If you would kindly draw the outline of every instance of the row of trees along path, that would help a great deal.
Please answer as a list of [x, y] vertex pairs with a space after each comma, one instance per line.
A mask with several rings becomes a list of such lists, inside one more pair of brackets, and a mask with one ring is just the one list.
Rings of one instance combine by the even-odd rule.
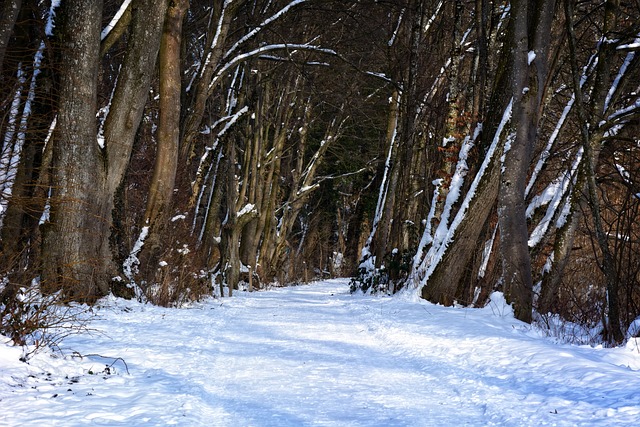
[[0, 255], [6, 285], [2, 291], [5, 312], [20, 289], [37, 276], [42, 292], [63, 291], [64, 298], [92, 302], [109, 292], [166, 305], [212, 293], [231, 295], [241, 281], [256, 288], [272, 282], [287, 283], [330, 275], [355, 275], [353, 289], [368, 292], [415, 292], [434, 303], [481, 305], [491, 291], [503, 290], [518, 318], [528, 323], [553, 313], [584, 324], [600, 325], [603, 341], [617, 344], [640, 311], [640, 211], [638, 119], [640, 8], [637, 2], [553, 0], [522, 1], [456, 0], [347, 1], [293, 0], [74, 0], [62, 1], [11, 0], [3, 2], [0, 18]]

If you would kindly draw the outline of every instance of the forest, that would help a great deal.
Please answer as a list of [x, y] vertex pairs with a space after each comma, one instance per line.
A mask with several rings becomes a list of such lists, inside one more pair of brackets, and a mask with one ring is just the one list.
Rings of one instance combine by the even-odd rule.
[[492, 292], [501, 290], [519, 320], [544, 326], [556, 318], [597, 329], [603, 344], [621, 344], [628, 326], [640, 315], [640, 18], [640, 0], [4, 0], [0, 12], [0, 287], [1, 333], [19, 342], [30, 314], [40, 309], [24, 297], [34, 290], [59, 302], [93, 303], [108, 294], [170, 307], [207, 296], [232, 297], [234, 293], [333, 277], [351, 277], [351, 291], [375, 294], [412, 293], [436, 304], [482, 307]]

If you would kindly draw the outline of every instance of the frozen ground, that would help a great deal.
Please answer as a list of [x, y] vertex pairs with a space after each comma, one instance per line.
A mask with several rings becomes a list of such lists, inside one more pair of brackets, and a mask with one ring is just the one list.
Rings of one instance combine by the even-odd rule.
[[350, 296], [346, 279], [256, 293], [240, 293], [232, 299], [213, 300], [184, 309], [165, 309], [117, 299], [106, 299], [91, 326], [97, 332], [69, 337], [62, 344], [63, 355], [40, 352], [26, 364], [18, 361], [20, 350], [0, 343], [0, 426], [74, 426], [97, 425], [120, 426], [463, 426], [572, 426], [583, 425], [640, 426], [640, 339], [615, 350], [557, 344], [512, 318], [509, 309], [498, 301], [484, 309], [447, 308], [401, 298]]

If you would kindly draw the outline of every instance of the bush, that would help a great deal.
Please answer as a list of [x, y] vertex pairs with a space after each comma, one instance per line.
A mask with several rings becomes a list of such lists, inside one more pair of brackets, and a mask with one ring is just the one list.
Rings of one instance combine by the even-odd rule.
[[375, 294], [380, 293], [393, 294], [399, 291], [404, 285], [410, 271], [415, 253], [413, 250], [400, 252], [395, 250], [385, 256], [383, 265], [379, 268], [375, 268], [375, 263], [373, 257], [367, 257], [361, 262], [356, 275], [351, 281], [350, 285], [350, 289], [352, 293], [359, 291]]
[[40, 290], [40, 284], [38, 280], [33, 280], [29, 285], [25, 286], [10, 282], [8, 278], [4, 277], [0, 286], [0, 333], [10, 338], [14, 345], [20, 345], [26, 349], [22, 360], [27, 360], [29, 356], [43, 348], [58, 349], [59, 343], [67, 336], [87, 330], [89, 307], [85, 305], [67, 304], [63, 301], [61, 291], [50, 294], [43, 294]]

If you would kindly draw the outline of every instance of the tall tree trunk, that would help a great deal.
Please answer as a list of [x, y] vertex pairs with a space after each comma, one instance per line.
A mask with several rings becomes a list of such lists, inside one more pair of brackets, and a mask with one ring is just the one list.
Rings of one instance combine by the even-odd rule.
[[434, 218], [436, 222], [435, 227], [440, 220], [450, 188], [451, 179], [457, 163], [457, 155], [460, 150], [464, 137], [464, 129], [461, 122], [461, 115], [463, 111], [463, 103], [460, 84], [459, 70], [462, 57], [462, 41], [461, 15], [463, 6], [461, 0], [455, 0], [454, 21], [452, 31], [453, 42], [450, 54], [451, 61], [448, 74], [449, 81], [447, 98], [448, 106], [448, 113], [445, 128], [445, 137], [439, 150], [443, 153], [444, 157], [440, 171], [442, 175]]
[[181, 55], [182, 25], [184, 16], [189, 6], [188, 0], [171, 1], [166, 15], [163, 32], [161, 37], [159, 67], [160, 71], [159, 105], [160, 110], [157, 139], [156, 159], [145, 214], [145, 224], [150, 227], [149, 235], [147, 241], [150, 246], [151, 251], [156, 252], [160, 243], [160, 232], [168, 219], [176, 177], [178, 162], [181, 82]]
[[[237, 288], [240, 276], [241, 263], [240, 256], [240, 244], [241, 232], [244, 226], [250, 221], [255, 218], [256, 213], [256, 209], [245, 210], [245, 206], [238, 196], [238, 177], [236, 173], [237, 167], [237, 162], [236, 157], [237, 149], [234, 142], [228, 140], [226, 149], [227, 195], [227, 211], [225, 220], [222, 229], [222, 239], [221, 244], [223, 251], [221, 262], [221, 266], [230, 296], [233, 294], [233, 290]], [[237, 210], [240, 205], [241, 211]]]
[[484, 117], [485, 93], [489, 63], [487, 30], [488, 10], [488, 0], [475, 0], [475, 17], [477, 53], [475, 58], [474, 71], [473, 105], [472, 110], [472, 120], [482, 122]]
[[513, 105], [512, 122], [515, 129], [515, 138], [510, 138], [506, 150], [500, 185], [498, 215], [500, 230], [500, 243], [505, 297], [509, 303], [513, 303], [516, 318], [530, 323], [532, 314], [532, 286], [531, 263], [528, 245], [528, 232], [525, 211], [525, 193], [527, 172], [530, 164], [533, 146], [536, 136], [536, 124], [534, 107], [535, 93], [530, 92], [537, 89], [529, 87], [529, 68], [527, 63], [529, 48], [528, 27], [529, 23], [528, 2], [523, 0], [519, 0], [511, 2], [511, 19], [513, 27], [513, 80], [512, 87]]
[[[430, 301], [446, 305], [451, 305], [457, 297], [460, 289], [465, 286], [463, 280], [471, 266], [471, 261], [479, 242], [479, 238], [498, 197], [501, 162], [499, 157], [506, 138], [503, 131], [511, 115], [511, 103], [506, 108], [502, 107], [503, 111], [500, 123], [494, 133], [486, 131], [485, 139], [492, 141], [483, 164], [476, 176], [467, 195], [454, 219], [448, 233], [450, 234], [430, 262], [426, 277], [421, 278], [421, 297]], [[500, 100], [496, 100], [494, 105], [498, 111]]]
[[500, 187], [498, 210], [498, 219], [500, 230], [500, 243], [505, 297], [509, 303], [513, 303], [515, 316], [522, 321], [531, 322], [532, 318], [533, 282], [528, 241], [529, 237], [526, 214], [525, 192], [528, 173], [537, 136], [541, 104], [545, 91], [548, 68], [549, 37], [555, 4], [555, 0], [539, 0], [532, 3], [518, 0], [511, 3], [511, 11], [513, 30], [513, 64], [512, 85], [513, 107], [512, 124], [516, 135], [505, 150]]
[[392, 220], [392, 214], [395, 203], [397, 183], [400, 165], [397, 160], [399, 142], [398, 129], [401, 118], [400, 105], [402, 98], [398, 91], [394, 91], [390, 100], [390, 107], [386, 132], [386, 146], [388, 146], [388, 157], [382, 171], [383, 177], [379, 192], [379, 201], [376, 211], [372, 231], [367, 243], [371, 245], [369, 249], [375, 258], [375, 267], [379, 269], [382, 264], [389, 244], [389, 236]]
[[[500, 171], [500, 158], [507, 135], [507, 126], [512, 114], [511, 91], [509, 87], [513, 64], [510, 50], [494, 50], [491, 62], [497, 62], [492, 88], [486, 111], [486, 118], [479, 139], [480, 143], [477, 149], [484, 158], [479, 166], [475, 166], [476, 173], [467, 193], [450, 225], [445, 229], [446, 235], [438, 247], [432, 246], [422, 261], [422, 265], [413, 272], [422, 297], [432, 302], [450, 305], [460, 296], [459, 291], [470, 285], [463, 281], [472, 266], [472, 261], [479, 244], [479, 238], [495, 206], [499, 191]], [[507, 33], [506, 40], [512, 34]]]
[[34, 98], [31, 108], [32, 112], [24, 130], [24, 140], [14, 182], [11, 189], [11, 196], [2, 223], [2, 228], [0, 232], [0, 262], [7, 268], [27, 269], [34, 253], [38, 223], [44, 209], [46, 201], [46, 191], [39, 187], [38, 182], [41, 171], [45, 141], [51, 129], [51, 124], [55, 116], [55, 109], [53, 97], [49, 85], [42, 82], [50, 82], [53, 72], [51, 64], [44, 64], [45, 55], [40, 69], [41, 73], [38, 77], [38, 85], [32, 84], [34, 92]]
[[[131, 28], [124, 59], [104, 125], [104, 137], [108, 163], [106, 194], [107, 200], [106, 210], [113, 223], [117, 223], [122, 212], [115, 208], [116, 202], [115, 198], [129, 165], [135, 137], [141, 122], [152, 79], [156, 72], [156, 65], [165, 15], [167, 10], [167, 0], [141, 0], [133, 2], [128, 9], [131, 22]], [[117, 275], [117, 266], [128, 253], [129, 248], [122, 247], [122, 234], [126, 231], [112, 228], [111, 232], [103, 236], [106, 259], [117, 260], [111, 266], [113, 276]], [[117, 294], [126, 290], [114, 282], [113, 292]]]
[[105, 210], [105, 158], [98, 144], [96, 123], [97, 85], [102, 8], [102, 0], [64, 0], [58, 13], [61, 30], [58, 37], [60, 44], [60, 76], [58, 120], [53, 143], [53, 161], [51, 171], [51, 215], [44, 234], [43, 247], [43, 284], [49, 289], [62, 288], [70, 298], [83, 301], [92, 301], [108, 292], [109, 288], [102, 248], [103, 240], [95, 237], [107, 231], [109, 223]]

